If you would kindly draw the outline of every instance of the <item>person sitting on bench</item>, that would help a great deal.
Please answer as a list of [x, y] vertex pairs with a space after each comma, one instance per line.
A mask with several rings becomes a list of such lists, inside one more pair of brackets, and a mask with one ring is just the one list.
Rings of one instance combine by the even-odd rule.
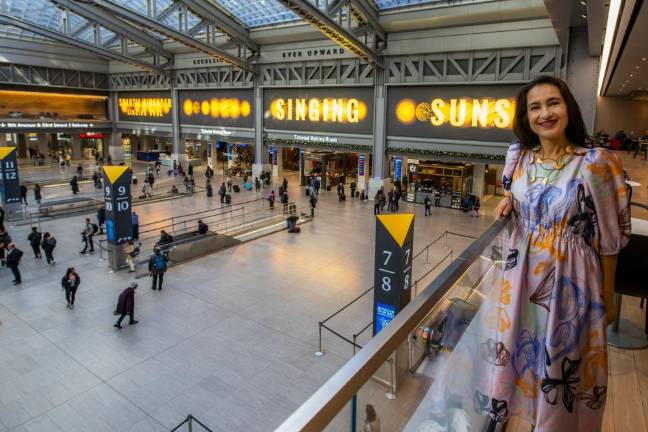
[[207, 234], [208, 230], [208, 225], [203, 222], [204, 221], [200, 220], [198, 222], [198, 233], [199, 235], [203, 235]]
[[291, 233], [295, 233], [300, 231], [300, 230], [297, 226], [297, 221], [299, 220], [299, 216], [292, 215], [287, 218], [287, 222], [288, 232]]

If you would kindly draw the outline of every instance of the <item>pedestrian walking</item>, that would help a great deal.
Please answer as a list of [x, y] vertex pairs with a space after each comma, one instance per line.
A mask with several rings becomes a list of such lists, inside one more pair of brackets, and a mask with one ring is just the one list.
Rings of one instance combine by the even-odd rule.
[[6, 263], [6, 250], [8, 249], [8, 245], [13, 242], [10, 236], [5, 230], [4, 226], [0, 226], [0, 264], [5, 267]]
[[114, 325], [115, 328], [121, 329], [122, 328], [121, 324], [126, 315], [129, 315], [129, 325], [134, 325], [140, 322], [134, 319], [135, 291], [139, 285], [133, 281], [129, 287], [123, 290], [118, 299], [117, 305], [113, 315], [120, 315], [120, 317]]
[[225, 201], [225, 195], [227, 194], [227, 190], [225, 184], [226, 183], [222, 183], [219, 189], [220, 202], [222, 205]]
[[350, 186], [351, 196], [352, 200], [354, 197], [355, 199], [357, 186], [356, 182], [351, 182]]
[[76, 173], [79, 179], [81, 179], [83, 176], [83, 168], [81, 164], [79, 164], [76, 169]]
[[424, 200], [425, 212], [425, 216], [431, 215], [431, 208], [432, 202], [429, 196], [427, 194]]
[[232, 180], [231, 176], [228, 175], [226, 179], [227, 187], [227, 192], [231, 192], [232, 190]]
[[160, 249], [156, 247], [154, 254], [150, 257], [149, 261], [148, 266], [149, 273], [152, 278], [152, 285], [151, 289], [155, 290], [157, 284], [157, 289], [161, 291], [163, 282], [164, 275], [167, 270], [167, 264], [168, 258], [165, 254], [161, 253]]
[[274, 190], [272, 190], [268, 197], [269, 205], [271, 210], [272, 210], [274, 209], [275, 197], [276, 199], [275, 195]]
[[254, 183], [255, 185], [255, 189], [256, 193], [260, 193], [261, 189], [261, 182], [258, 177], [255, 177]]
[[338, 197], [339, 203], [340, 203], [345, 200], [344, 186], [342, 182], [340, 182], [337, 188]]
[[14, 276], [13, 284], [16, 285], [21, 284], [22, 280], [19, 268], [20, 261], [23, 255], [23, 252], [17, 248], [14, 243], [9, 243], [7, 247], [6, 265], [10, 268]]
[[139, 253], [140, 249], [139, 247], [135, 246], [133, 240], [128, 240], [125, 247], [124, 251], [126, 255], [126, 260], [129, 267], [129, 272], [134, 272], [136, 269], [136, 258]]
[[188, 162], [188, 167], [187, 172], [189, 177], [193, 177], [194, 168], [193, 167], [190, 162], [189, 164]]
[[83, 230], [81, 233], [84, 244], [84, 249], [80, 252], [81, 254], [92, 253], [94, 252], [94, 248], [93, 237], [98, 231], [98, 226], [91, 222], [89, 218], [85, 218], [85, 225]]
[[479, 217], [480, 201], [480, 200], [478, 196], [474, 196], [473, 203], [472, 214], [471, 216], [475, 217]]
[[99, 229], [99, 234], [103, 234], [105, 232], [103, 231], [106, 219], [106, 211], [104, 205], [99, 205], [96, 216], [97, 220], [97, 224]]
[[363, 427], [362, 432], [380, 432], [381, 428], [380, 427], [380, 421], [373, 406], [370, 404], [366, 404], [366, 416]]
[[132, 238], [135, 240], [139, 240], [139, 218], [136, 212], [132, 211], [131, 215], [132, 231]]
[[374, 215], [376, 215], [380, 214], [381, 206], [381, 202], [382, 188], [381, 190], [377, 191], [374, 197]]
[[434, 201], [435, 207], [440, 207], [440, 204], [441, 194], [439, 189], [435, 189], [434, 192]]
[[38, 259], [42, 258], [40, 247], [40, 244], [42, 240], [42, 234], [38, 231], [37, 227], [32, 227], [31, 230], [32, 230], [28, 236], [27, 240], [28, 240], [33, 250], [35, 258]]
[[56, 264], [55, 263], [53, 255], [53, 252], [56, 246], [56, 239], [48, 232], [43, 233], [43, 239], [41, 243], [41, 246], [45, 254], [46, 259], [48, 264], [52, 265]]
[[37, 203], [37, 204], [40, 208], [42, 197], [41, 187], [36, 183], [34, 186], [34, 191], [33, 189], [34, 194], [34, 198]]
[[61, 285], [65, 293], [67, 304], [67, 309], [74, 309], [75, 298], [77, 290], [80, 284], [80, 278], [73, 267], [67, 268], [67, 270], [61, 281]]
[[19, 188], [20, 196], [20, 203], [24, 205], [28, 205], [27, 198], [28, 189], [27, 188], [24, 184], [21, 184]]
[[206, 190], [207, 196], [209, 198], [213, 197], [213, 189], [209, 178], [208, 179], [207, 177], [205, 186]]
[[73, 194], [77, 194], [79, 193], [79, 189], [78, 180], [77, 176], [74, 176], [70, 182], [71, 189]]
[[311, 193], [309, 197], [310, 206], [311, 212], [311, 218], [314, 218], [315, 210], [317, 202], [317, 196], [314, 194], [316, 193]]

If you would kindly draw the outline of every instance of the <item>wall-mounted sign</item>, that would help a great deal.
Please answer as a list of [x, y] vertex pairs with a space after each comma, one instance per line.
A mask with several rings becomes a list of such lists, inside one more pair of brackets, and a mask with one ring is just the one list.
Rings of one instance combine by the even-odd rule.
[[104, 135], [101, 133], [91, 132], [87, 132], [89, 133], [80, 133], [79, 136], [82, 139], [100, 139], [104, 138]]
[[132, 238], [131, 201], [131, 193], [130, 189], [131, 181], [131, 174], [128, 166], [103, 166], [104, 182], [104, 190], [106, 217], [106, 230], [108, 242], [112, 244], [121, 244]]
[[0, 122], [0, 129], [8, 129], [27, 130], [43, 130], [80, 129], [91, 129], [105, 127], [109, 127], [108, 122], [104, 125], [95, 123], [75, 122], [38, 121], [26, 121], [24, 122]]
[[303, 89], [264, 89], [264, 117], [265, 127], [270, 129], [344, 133], [371, 134], [373, 121], [373, 88], [305, 88]]
[[150, 122], [159, 123], [172, 123], [172, 101], [170, 92], [129, 92], [127, 93], [119, 93], [118, 98], [118, 119], [124, 121]]
[[231, 136], [234, 132], [225, 129], [219, 128], [221, 129], [209, 129], [201, 128], [200, 130], [200, 134], [209, 135], [227, 136]]
[[288, 50], [280, 52], [281, 58], [286, 59], [306, 59], [323, 58], [338, 57], [345, 54], [344, 48], [331, 46], [327, 47], [316, 47], [301, 49]]
[[309, 135], [294, 134], [293, 136], [295, 140], [299, 141], [312, 142], [323, 143], [327, 143], [338, 144], [338, 138], [334, 137], [327, 136]]
[[515, 109], [516, 86], [483, 86], [389, 87], [388, 94], [387, 136], [454, 139], [460, 140], [497, 141], [508, 142], [512, 137], [512, 125]]
[[227, 127], [254, 128], [253, 89], [228, 89], [226, 90], [206, 90], [184, 91], [179, 93], [180, 108], [180, 124], [185, 125], [194, 125]]

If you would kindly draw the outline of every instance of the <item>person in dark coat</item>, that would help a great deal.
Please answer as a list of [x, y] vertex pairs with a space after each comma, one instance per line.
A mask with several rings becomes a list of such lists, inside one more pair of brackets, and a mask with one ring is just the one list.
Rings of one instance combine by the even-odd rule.
[[167, 269], [167, 265], [168, 257], [161, 252], [159, 248], [156, 248], [154, 254], [150, 258], [148, 264], [148, 269], [150, 274], [152, 278], [152, 289], [155, 290], [157, 284], [157, 289], [160, 290], [162, 289], [164, 274]]
[[41, 246], [45, 253], [46, 259], [48, 264], [52, 265], [56, 264], [55, 263], [53, 255], [53, 252], [56, 246], [56, 240], [49, 232], [45, 232], [42, 239]]
[[17, 249], [14, 243], [9, 243], [7, 249], [6, 264], [11, 270], [14, 276], [13, 284], [16, 285], [21, 284], [22, 281], [21, 276], [19, 269], [19, 264], [23, 254], [21, 250]]
[[0, 263], [2, 266], [6, 265], [6, 255], [5, 250], [8, 249], [8, 245], [12, 242], [11, 236], [5, 231], [4, 226], [0, 226]]
[[77, 194], [79, 193], [79, 189], [77, 176], [74, 176], [71, 181], [70, 183], [71, 189], [73, 194]]
[[33, 189], [34, 195], [35, 201], [36, 201], [38, 206], [40, 206], [42, 198], [42, 196], [41, 187], [37, 184], [34, 185], [34, 191]]
[[32, 232], [28, 236], [27, 240], [28, 240], [33, 250], [35, 258], [38, 259], [42, 258], [40, 247], [41, 240], [43, 235], [38, 231], [37, 227], [32, 227]]
[[227, 193], [227, 189], [225, 185], [225, 183], [222, 183], [219, 189], [220, 201], [220, 203], [224, 203], [225, 201], [225, 196]]
[[137, 214], [134, 210], [131, 215], [132, 229], [132, 237], [135, 241], [139, 239], [139, 219]]
[[193, 175], [194, 170], [192, 165], [190, 164], [188, 164], [188, 172], [187, 170], [188, 176], [192, 177]]
[[100, 205], [97, 210], [97, 215], [96, 213], [97, 220], [97, 224], [100, 230], [99, 234], [103, 234], [103, 230], [106, 219], [106, 211], [104, 206]]
[[115, 328], [122, 329], [121, 323], [125, 316], [129, 314], [129, 325], [133, 325], [139, 323], [134, 318], [134, 305], [135, 301], [134, 299], [135, 291], [138, 287], [137, 283], [133, 282], [129, 287], [123, 290], [119, 297], [116, 309], [113, 315], [120, 315], [120, 317], [114, 325]]
[[67, 268], [67, 270], [61, 281], [61, 285], [65, 292], [67, 304], [67, 309], [74, 309], [74, 305], [76, 292], [80, 284], [80, 278], [73, 267]]
[[26, 205], [28, 205], [27, 198], [28, 189], [27, 188], [24, 184], [21, 184], [19, 188], [20, 194], [20, 203]]

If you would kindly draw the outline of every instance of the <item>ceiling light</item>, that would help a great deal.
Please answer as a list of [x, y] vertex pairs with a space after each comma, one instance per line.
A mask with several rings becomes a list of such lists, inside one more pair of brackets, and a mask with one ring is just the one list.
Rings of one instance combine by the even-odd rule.
[[585, 1], [587, 0], [580, 0], [580, 3], [584, 6], [585, 6], [587, 2]]
[[643, 56], [642, 61], [646, 61], [646, 57], [644, 57]]
[[582, 15], [581, 13], [581, 17], [584, 19], [587, 19], [587, 15], [588, 14], [584, 13]]
[[605, 34], [600, 66], [598, 88], [597, 94], [601, 95], [602, 88], [606, 73], [615, 32], [616, 34], [617, 24], [621, 6], [621, 0], [610, 0], [610, 7], [608, 12], [606, 30]]

